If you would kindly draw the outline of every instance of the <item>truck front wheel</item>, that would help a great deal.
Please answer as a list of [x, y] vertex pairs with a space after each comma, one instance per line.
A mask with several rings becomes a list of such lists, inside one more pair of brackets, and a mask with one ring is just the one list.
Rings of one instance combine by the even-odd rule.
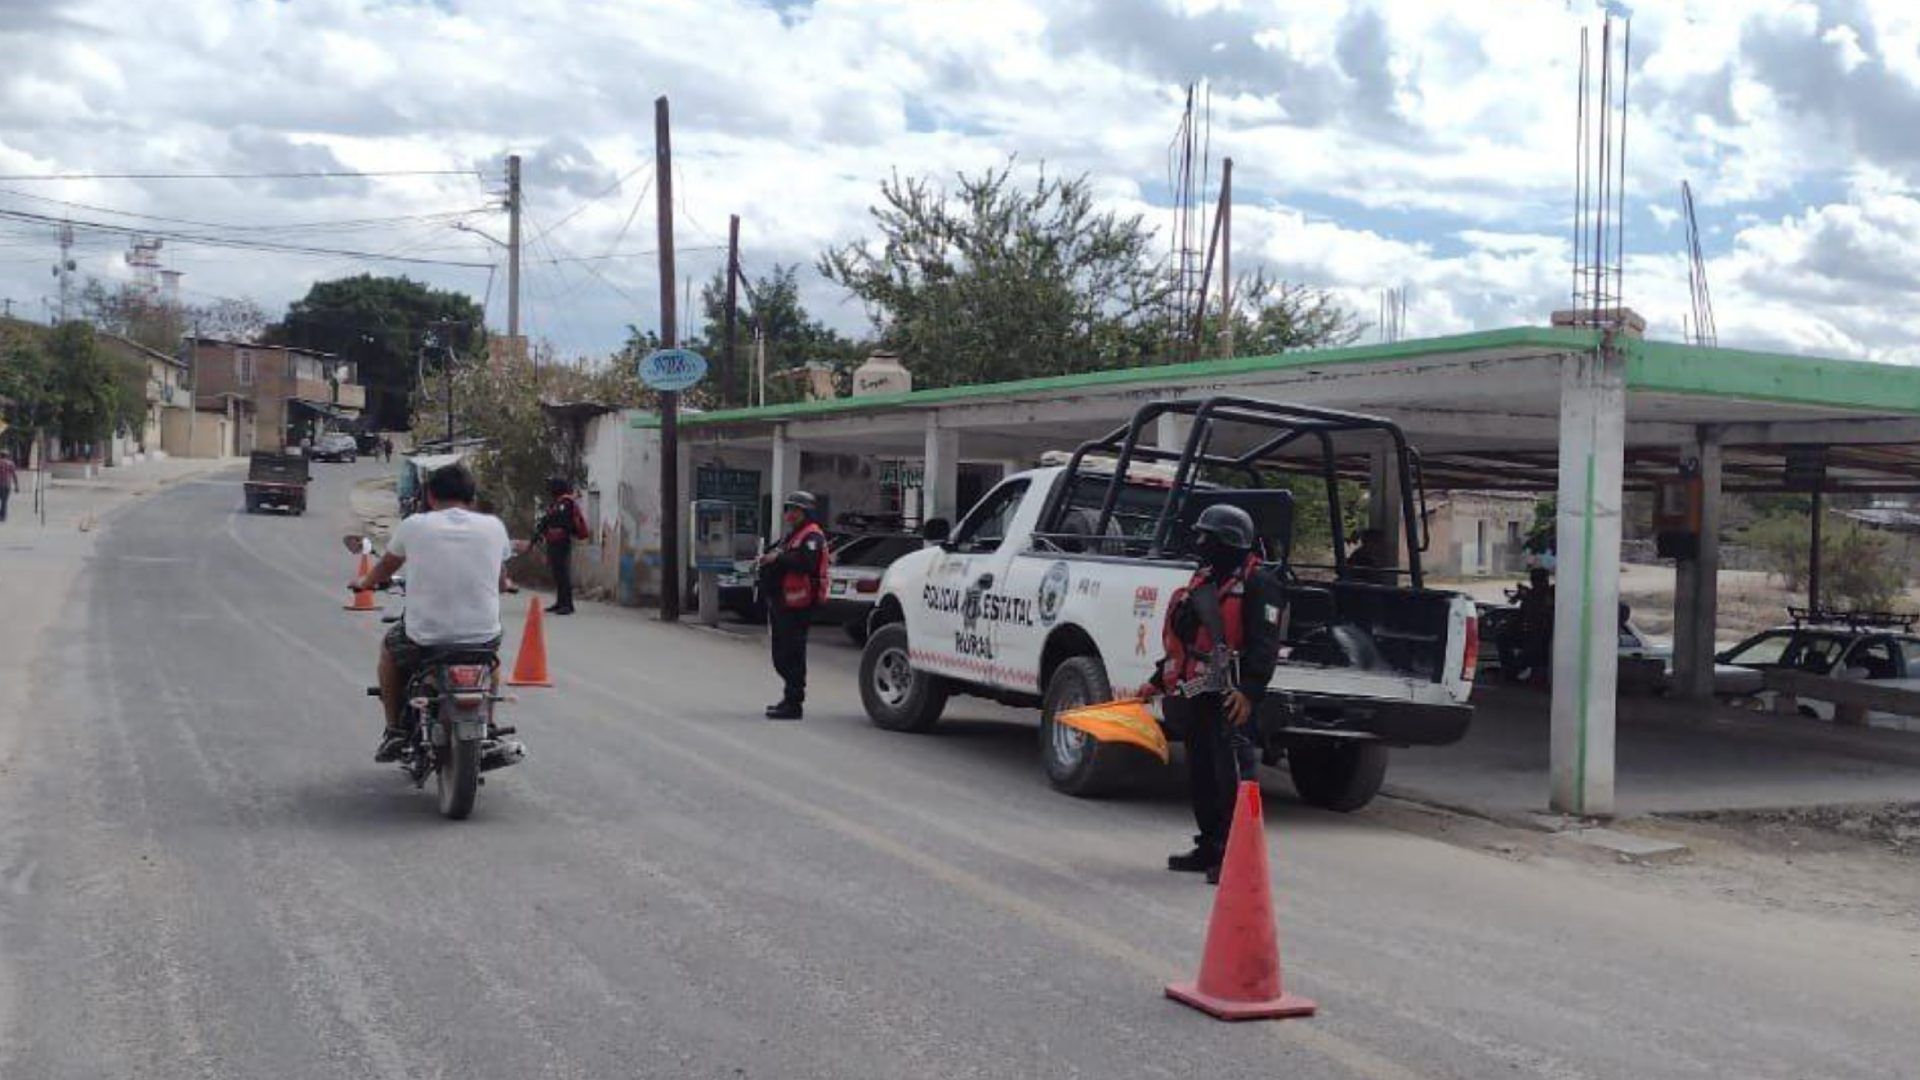
[[863, 650], [859, 676], [862, 703], [871, 721], [883, 730], [919, 733], [931, 729], [938, 720], [948, 698], [948, 687], [941, 677], [913, 669], [905, 624], [896, 622], [883, 626], [868, 636]]
[[1129, 780], [1140, 760], [1140, 754], [1120, 745], [1103, 743], [1056, 721], [1058, 712], [1079, 706], [1110, 701], [1114, 695], [1102, 662], [1094, 656], [1076, 656], [1062, 661], [1048, 681], [1043, 699], [1040, 739], [1041, 758], [1048, 780], [1055, 789], [1080, 798], [1111, 793]]
[[1287, 752], [1290, 775], [1298, 794], [1311, 805], [1339, 812], [1358, 810], [1372, 800], [1383, 783], [1388, 761], [1388, 747], [1378, 743], [1325, 739], [1291, 745]]

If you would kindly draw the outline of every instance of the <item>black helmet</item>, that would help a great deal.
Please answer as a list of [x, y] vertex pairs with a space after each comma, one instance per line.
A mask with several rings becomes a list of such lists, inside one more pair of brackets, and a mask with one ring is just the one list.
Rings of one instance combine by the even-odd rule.
[[1256, 539], [1256, 527], [1250, 515], [1240, 507], [1224, 504], [1208, 506], [1199, 515], [1191, 528], [1196, 537], [1212, 536], [1222, 546], [1238, 551], [1247, 551], [1253, 549]]
[[803, 490], [795, 490], [786, 497], [783, 503], [783, 508], [799, 508], [811, 516], [817, 509], [817, 501], [812, 494]]

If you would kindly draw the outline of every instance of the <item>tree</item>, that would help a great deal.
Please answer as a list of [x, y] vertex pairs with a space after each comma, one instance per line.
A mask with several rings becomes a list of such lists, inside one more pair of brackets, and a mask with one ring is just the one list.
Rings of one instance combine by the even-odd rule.
[[65, 443], [97, 443], [139, 421], [144, 412], [145, 370], [140, 362], [115, 358], [98, 349], [93, 328], [85, 322], [70, 321], [50, 330], [45, 345], [53, 403], [53, 426]]
[[[655, 395], [639, 383], [633, 364], [624, 353], [592, 366], [559, 362], [543, 344], [530, 355], [504, 357], [499, 363], [464, 362], [452, 371], [455, 432], [484, 440], [485, 446], [474, 455], [473, 466], [494, 509], [514, 531], [526, 535], [545, 500], [547, 480], [564, 469], [565, 444], [541, 407], [541, 401], [591, 401], [619, 408], [653, 405]], [[439, 382], [432, 399], [439, 402], [445, 384]]]
[[882, 181], [882, 204], [870, 210], [881, 237], [877, 245], [865, 239], [825, 252], [818, 264], [822, 273], [863, 300], [885, 344], [899, 350], [921, 386], [970, 384], [1113, 366], [1143, 360], [1158, 343], [1170, 281], [1150, 254], [1152, 234], [1139, 217], [1097, 211], [1088, 177], [1050, 178], [1043, 171], [1029, 188], [1014, 185], [1010, 164], [974, 177], [960, 173], [954, 193], [923, 177]]
[[[1238, 276], [1233, 291], [1233, 356], [1260, 356], [1277, 354], [1294, 349], [1350, 345], [1359, 337], [1364, 326], [1352, 312], [1341, 307], [1326, 290], [1271, 279], [1263, 268]], [[1203, 344], [1220, 341], [1225, 321], [1213, 311], [1204, 320]]]
[[188, 327], [186, 312], [179, 307], [160, 302], [152, 292], [125, 283], [113, 284], [90, 277], [78, 292], [77, 302], [82, 318], [100, 331], [116, 335], [163, 353], [174, 353]]
[[[881, 184], [882, 204], [870, 210], [881, 237], [827, 250], [818, 264], [822, 273], [863, 300], [885, 344], [900, 351], [922, 387], [1020, 379], [1165, 361], [1192, 356], [1194, 327], [1177, 311], [1177, 276], [1155, 252], [1154, 232], [1139, 217], [1098, 211], [1088, 179], [1039, 176], [1030, 188], [1013, 184], [1010, 165], [972, 178], [962, 173], [952, 194], [931, 180], [894, 178]], [[1349, 344], [1357, 337], [1362, 325], [1323, 290], [1272, 280], [1262, 270], [1240, 277], [1233, 314], [1235, 355], [1259, 355], [1304, 347]], [[1199, 326], [1204, 356], [1218, 339], [1225, 322], [1216, 311]]]
[[[796, 266], [776, 263], [770, 272], [739, 289], [734, 341], [736, 361], [734, 384], [725, 396], [729, 402], [745, 402], [753, 376], [755, 330], [764, 335], [769, 373], [793, 368], [810, 361], [829, 361], [846, 378], [868, 351], [866, 344], [848, 339], [813, 317], [800, 301]], [[726, 272], [723, 267], [702, 286], [701, 297], [707, 358], [716, 364], [725, 343], [725, 316]], [[715, 401], [719, 400], [715, 370]]]
[[245, 298], [217, 298], [205, 305], [176, 305], [159, 300], [151, 291], [126, 283], [115, 285], [91, 277], [79, 291], [78, 302], [82, 317], [98, 330], [131, 340], [155, 351], [173, 354], [187, 332], [228, 340], [248, 342], [257, 340], [268, 324], [266, 313], [255, 301]]
[[482, 355], [486, 341], [481, 309], [469, 295], [436, 288], [402, 277], [362, 275], [314, 284], [304, 298], [291, 304], [285, 317], [265, 331], [266, 342], [327, 352], [358, 363], [361, 381], [366, 387], [370, 423], [381, 429], [397, 429], [411, 427], [412, 395], [420, 370], [437, 371], [445, 354], [441, 348], [425, 348], [430, 341], [450, 343], [461, 359]]
[[52, 429], [57, 410], [51, 363], [38, 333], [0, 334], [0, 418], [4, 418], [8, 429], [6, 433], [20, 460], [26, 460], [25, 453], [42, 434]]

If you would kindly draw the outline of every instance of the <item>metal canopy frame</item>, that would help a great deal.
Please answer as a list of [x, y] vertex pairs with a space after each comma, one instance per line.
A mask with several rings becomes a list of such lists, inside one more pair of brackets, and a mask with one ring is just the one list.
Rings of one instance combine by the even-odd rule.
[[[1313, 437], [1320, 446], [1319, 471], [1327, 485], [1330, 522], [1342, 521], [1339, 482], [1343, 477], [1332, 437], [1347, 432], [1376, 432], [1387, 437], [1395, 457], [1411, 587], [1423, 588], [1412, 454], [1399, 425], [1382, 417], [1233, 396], [1213, 396], [1202, 399], [1155, 402], [1139, 408], [1128, 423], [1079, 446], [1068, 461], [1060, 496], [1048, 510], [1041, 532], [1051, 528], [1068, 503], [1088, 455], [1105, 451], [1117, 454], [1094, 534], [1104, 536], [1110, 526], [1133, 462], [1177, 462], [1169, 493], [1156, 521], [1146, 557], [1161, 558], [1198, 469], [1207, 466], [1239, 471], [1259, 483], [1259, 465], [1271, 463], [1279, 451], [1304, 438]], [[1216, 426], [1222, 422], [1272, 430], [1276, 433], [1237, 455], [1212, 450]], [[1142, 442], [1142, 433], [1163, 416], [1187, 416], [1193, 421], [1183, 446], [1177, 451]], [[1337, 577], [1347, 575], [1344, 539], [1336, 536], [1332, 545]]]

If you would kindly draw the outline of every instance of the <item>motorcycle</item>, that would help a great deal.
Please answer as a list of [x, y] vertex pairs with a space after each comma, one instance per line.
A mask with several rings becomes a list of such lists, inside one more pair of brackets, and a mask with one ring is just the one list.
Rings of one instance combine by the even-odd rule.
[[[407, 735], [397, 763], [419, 790], [431, 776], [435, 781], [439, 812], [453, 821], [469, 817], [486, 773], [521, 762], [527, 753], [513, 726], [496, 723], [495, 705], [511, 698], [498, 692], [499, 656], [491, 647], [449, 646], [427, 648], [403, 691], [402, 726]], [[404, 595], [404, 580], [397, 578], [382, 590]], [[349, 550], [366, 551], [365, 541], [349, 536]], [[400, 622], [402, 614], [383, 616], [382, 623]], [[379, 686], [368, 687], [368, 697], [380, 697]]]

